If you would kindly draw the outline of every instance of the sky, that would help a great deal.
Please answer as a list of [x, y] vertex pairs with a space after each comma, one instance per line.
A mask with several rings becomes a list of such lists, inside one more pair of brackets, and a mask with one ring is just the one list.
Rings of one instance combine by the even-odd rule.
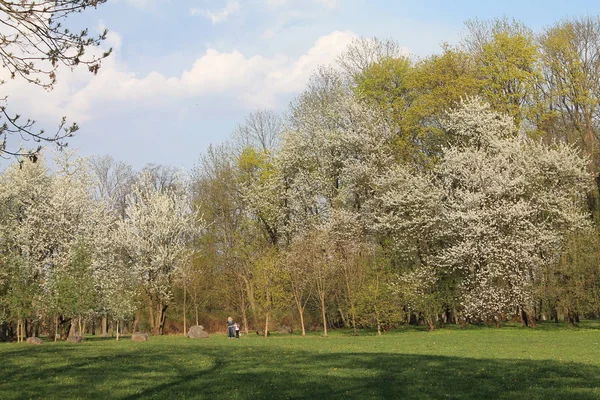
[[394, 39], [416, 59], [440, 52], [442, 42], [457, 44], [464, 31], [464, 22], [469, 19], [516, 18], [537, 31], [562, 19], [600, 14], [600, 5], [597, 1], [511, 0], [496, 1], [314, 0], [109, 0], [104, 4], [68, 18], [64, 23], [73, 30], [88, 27], [91, 33], [109, 29], [108, 37], [97, 52], [112, 48], [112, 55], [104, 60], [96, 77], [84, 68], [61, 69], [54, 89], [50, 92], [18, 80], [9, 80], [3, 87], [11, 111], [36, 120], [39, 127], [51, 132], [63, 116], [79, 124], [80, 129], [68, 144], [83, 156], [109, 155], [138, 169], [149, 163], [168, 165], [191, 170], [210, 144], [224, 143], [248, 114], [257, 109], [286, 110], [290, 101], [302, 91], [312, 72], [320, 65], [331, 64], [353, 39], [362, 36]]

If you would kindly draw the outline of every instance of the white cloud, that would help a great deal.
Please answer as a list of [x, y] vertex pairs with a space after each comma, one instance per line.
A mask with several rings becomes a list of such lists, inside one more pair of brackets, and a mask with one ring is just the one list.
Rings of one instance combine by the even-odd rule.
[[114, 54], [104, 61], [96, 77], [79, 68], [74, 71], [61, 71], [55, 90], [47, 93], [39, 88], [16, 80], [10, 81], [5, 85], [11, 105], [18, 105], [19, 110], [26, 109], [38, 118], [45, 117], [55, 119], [63, 115], [80, 122], [100, 118], [110, 118], [111, 113], [146, 110], [159, 110], [168, 105], [174, 105], [180, 109], [191, 101], [206, 101], [210, 103], [215, 98], [224, 99], [225, 104], [251, 109], [260, 108], [281, 108], [286, 105], [290, 97], [303, 89], [311, 73], [320, 65], [331, 63], [356, 35], [348, 31], [335, 31], [319, 38], [303, 55], [296, 58], [279, 55], [268, 57], [257, 55], [246, 55], [238, 51], [222, 52], [211, 47], [179, 76], [166, 76], [156, 71], [140, 77], [120, 62], [121, 37], [117, 34], [110, 32], [105, 45], [114, 47]]
[[215, 12], [208, 10], [193, 8], [189, 11], [191, 15], [201, 15], [206, 17], [211, 20], [212, 24], [217, 24], [226, 20], [232, 15], [240, 11], [240, 5], [239, 1], [229, 1], [226, 6], [222, 9]]

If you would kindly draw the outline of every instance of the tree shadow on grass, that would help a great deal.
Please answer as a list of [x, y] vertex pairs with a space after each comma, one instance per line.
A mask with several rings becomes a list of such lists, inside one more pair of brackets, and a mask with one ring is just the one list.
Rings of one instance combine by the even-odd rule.
[[216, 344], [147, 346], [131, 343], [120, 348], [86, 346], [22, 347], [3, 352], [0, 367], [0, 399], [33, 398], [100, 398], [131, 399], [143, 398], [254, 399], [384, 399], [483, 399], [487, 398], [534, 399], [600, 399], [600, 368], [584, 364], [537, 360], [508, 360], [380, 353], [323, 353], [264, 347], [226, 346]]

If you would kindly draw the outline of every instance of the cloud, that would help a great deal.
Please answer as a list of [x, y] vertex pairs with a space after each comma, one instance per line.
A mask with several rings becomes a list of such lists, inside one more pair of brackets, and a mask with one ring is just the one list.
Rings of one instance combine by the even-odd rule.
[[144, 110], [161, 112], [166, 107], [181, 108], [192, 101], [220, 107], [240, 107], [249, 110], [259, 108], [281, 108], [287, 105], [289, 98], [303, 90], [312, 72], [320, 65], [331, 63], [357, 35], [348, 31], [335, 31], [317, 39], [307, 51], [299, 57], [248, 55], [236, 50], [224, 52], [210, 47], [178, 76], [168, 76], [156, 71], [140, 77], [120, 61], [121, 36], [110, 31], [105, 46], [114, 48], [114, 54], [104, 61], [96, 77], [81, 69], [60, 71], [55, 89], [50, 92], [45, 92], [39, 88], [16, 80], [7, 82], [4, 88], [9, 95], [10, 105], [17, 105], [19, 110], [25, 110], [39, 118], [45, 117], [55, 119], [63, 115], [81, 122], [101, 118], [109, 118], [116, 113], [138, 113]]
[[211, 20], [212, 24], [217, 24], [222, 22], [228, 19], [232, 15], [240, 11], [240, 5], [239, 1], [229, 1], [225, 7], [219, 11], [213, 12], [209, 10], [194, 8], [190, 9], [190, 14], [194, 16], [199, 15], [204, 16]]

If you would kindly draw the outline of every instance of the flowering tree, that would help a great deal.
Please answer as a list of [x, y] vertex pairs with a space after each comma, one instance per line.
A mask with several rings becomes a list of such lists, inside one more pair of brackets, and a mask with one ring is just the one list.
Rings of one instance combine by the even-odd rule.
[[3, 295], [4, 320], [12, 322], [16, 327], [18, 341], [26, 336], [24, 329], [24, 321], [28, 318], [37, 317], [41, 311], [42, 286], [44, 282], [44, 262], [51, 253], [48, 243], [45, 239], [48, 235], [43, 223], [48, 216], [40, 206], [48, 203], [50, 195], [51, 179], [41, 156], [37, 164], [25, 159], [22, 164], [12, 163], [2, 178], [0, 188], [0, 204], [2, 204], [2, 217], [0, 221], [0, 228], [2, 252], [2, 267], [5, 277]]
[[120, 221], [116, 238], [121, 243], [126, 254], [128, 265], [133, 269], [140, 280], [147, 300], [151, 328], [154, 334], [162, 334], [167, 310], [172, 297], [172, 289], [176, 269], [182, 253], [198, 225], [194, 225], [195, 217], [191, 211], [187, 195], [175, 189], [167, 188], [163, 191], [156, 190], [149, 175], [144, 174], [127, 199], [126, 217]]
[[502, 314], [520, 312], [526, 322], [533, 311], [533, 288], [546, 266], [557, 261], [566, 233], [591, 226], [583, 205], [590, 180], [585, 168], [587, 163], [571, 147], [558, 143], [551, 146], [519, 136], [511, 119], [489, 110], [489, 106], [476, 98], [464, 101], [459, 108], [450, 112], [444, 125], [453, 144], [444, 151], [442, 159], [431, 174], [416, 174], [401, 168], [392, 169], [379, 180], [382, 212], [378, 217], [378, 227], [385, 230], [406, 253], [412, 254], [414, 269], [409, 273], [414, 274], [421, 268], [428, 268], [427, 280], [420, 280], [430, 286], [431, 273], [438, 278], [456, 282], [461, 305], [466, 316], [471, 318], [500, 320]]
[[544, 266], [556, 261], [566, 233], [589, 227], [589, 218], [583, 206], [590, 179], [586, 171], [586, 161], [579, 156], [574, 148], [558, 143], [552, 146], [517, 136], [512, 121], [491, 111], [477, 99], [470, 99], [462, 104], [461, 108], [448, 114], [446, 129], [457, 136], [459, 144], [446, 150], [442, 161], [436, 171], [438, 181], [444, 192], [446, 208], [444, 218], [448, 231], [448, 245], [440, 252], [437, 261], [438, 265], [460, 272], [464, 279], [461, 284], [464, 310], [468, 316], [489, 318], [504, 313], [514, 312], [516, 308], [528, 313], [533, 312], [532, 285], [539, 278]]

